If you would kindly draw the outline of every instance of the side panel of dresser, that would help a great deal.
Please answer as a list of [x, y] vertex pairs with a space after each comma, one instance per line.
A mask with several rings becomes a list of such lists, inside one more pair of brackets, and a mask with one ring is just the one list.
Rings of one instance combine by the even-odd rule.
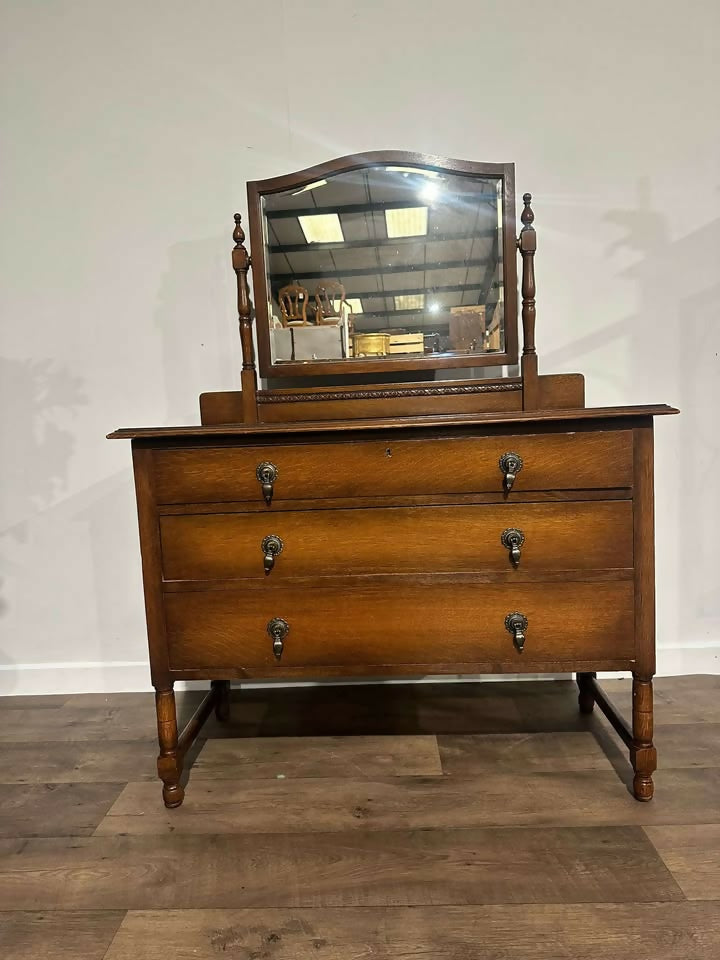
[[632, 741], [629, 745], [631, 761], [634, 769], [634, 793], [638, 800], [650, 800], [653, 795], [652, 775], [657, 765], [657, 756], [653, 741], [653, 694], [652, 681], [656, 668], [654, 530], [654, 450], [652, 418], [645, 418], [634, 431], [633, 480], [633, 518], [635, 589], [635, 653], [636, 661], [633, 673], [633, 696]]
[[157, 764], [158, 774], [163, 783], [163, 799], [167, 807], [178, 807], [184, 799], [184, 790], [180, 783], [183, 767], [184, 756], [192, 745], [203, 724], [214, 708], [219, 717], [226, 715], [229, 703], [229, 684], [219, 680], [213, 681], [211, 689], [183, 730], [179, 732], [173, 686], [174, 680], [169, 664], [164, 599], [162, 588], [162, 565], [160, 535], [154, 474], [154, 451], [151, 446], [134, 440], [132, 447], [148, 639], [152, 681], [155, 691], [159, 749]]

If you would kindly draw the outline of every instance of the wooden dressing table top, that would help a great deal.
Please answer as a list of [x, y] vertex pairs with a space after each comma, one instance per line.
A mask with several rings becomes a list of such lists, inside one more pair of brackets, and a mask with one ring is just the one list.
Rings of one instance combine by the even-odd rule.
[[666, 404], [654, 404], [556, 410], [497, 412], [485, 414], [458, 414], [439, 416], [382, 418], [361, 420], [293, 422], [282, 424], [225, 424], [209, 426], [191, 425], [172, 427], [142, 427], [120, 428], [108, 435], [107, 439], [147, 439], [168, 437], [189, 438], [200, 438], [218, 436], [246, 436], [313, 433], [347, 433], [368, 430], [380, 431], [401, 428], [414, 430], [446, 426], [475, 426], [506, 425], [575, 420], [579, 421], [612, 418], [650, 417], [680, 413], [678, 409]]

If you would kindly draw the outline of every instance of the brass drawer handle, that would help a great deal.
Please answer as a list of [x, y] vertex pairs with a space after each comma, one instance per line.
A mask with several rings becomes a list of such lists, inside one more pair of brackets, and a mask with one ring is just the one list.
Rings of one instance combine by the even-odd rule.
[[271, 504], [274, 490], [273, 485], [278, 475], [278, 469], [272, 462], [261, 462], [256, 469], [256, 474], [257, 480], [262, 484], [262, 494], [267, 505]]
[[267, 624], [267, 631], [272, 641], [272, 645], [273, 653], [276, 659], [280, 660], [284, 647], [284, 641], [289, 631], [289, 625], [283, 618], [274, 618]]
[[506, 452], [500, 459], [499, 466], [504, 475], [504, 487], [507, 492], [511, 490], [517, 475], [523, 467], [523, 460], [520, 455], [514, 452]]
[[528, 626], [528, 620], [526, 616], [518, 612], [508, 613], [505, 619], [505, 626], [507, 631], [513, 635], [513, 641], [518, 651], [522, 654], [526, 639], [526, 633]]
[[509, 528], [504, 530], [501, 536], [501, 543], [510, 553], [510, 558], [514, 566], [519, 566], [521, 558], [521, 548], [525, 541], [525, 537], [522, 531], [516, 528]]
[[275, 562], [275, 558], [282, 552], [284, 544], [281, 538], [275, 535], [268, 535], [262, 540], [261, 549], [264, 555], [264, 569], [266, 577], [272, 571]]

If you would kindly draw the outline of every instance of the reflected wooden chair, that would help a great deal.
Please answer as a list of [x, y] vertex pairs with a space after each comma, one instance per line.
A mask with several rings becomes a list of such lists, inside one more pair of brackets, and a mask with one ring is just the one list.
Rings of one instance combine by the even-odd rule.
[[316, 288], [315, 292], [316, 314], [316, 324], [321, 325], [340, 325], [347, 318], [348, 328], [351, 333], [354, 327], [352, 309], [346, 300], [345, 288], [341, 282], [336, 280], [324, 280]]
[[280, 306], [282, 323], [284, 327], [310, 326], [307, 316], [307, 309], [309, 298], [309, 291], [304, 287], [296, 282], [281, 288], [278, 292], [278, 299]]

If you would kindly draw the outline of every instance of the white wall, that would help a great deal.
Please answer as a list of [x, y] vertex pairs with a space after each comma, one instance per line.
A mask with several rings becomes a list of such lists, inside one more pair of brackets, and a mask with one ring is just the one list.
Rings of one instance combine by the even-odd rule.
[[500, 3], [375, 0], [208, 0], [204, 3], [88, 0], [6, 0], [2, 5], [3, 274], [2, 287], [2, 568], [0, 693], [144, 688], [149, 684], [129, 446], [103, 437], [116, 426], [194, 423], [200, 391], [238, 387], [240, 358], [229, 255], [233, 211], [245, 208], [245, 180], [278, 174], [357, 150], [399, 148], [479, 160], [515, 161], [519, 191], [533, 190], [538, 234], [538, 341], [543, 372], [583, 371], [590, 405], [670, 402], [684, 412], [657, 424], [657, 512], [659, 672], [720, 671], [718, 366], [720, 280], [718, 274], [720, 15], [717, 0]]

